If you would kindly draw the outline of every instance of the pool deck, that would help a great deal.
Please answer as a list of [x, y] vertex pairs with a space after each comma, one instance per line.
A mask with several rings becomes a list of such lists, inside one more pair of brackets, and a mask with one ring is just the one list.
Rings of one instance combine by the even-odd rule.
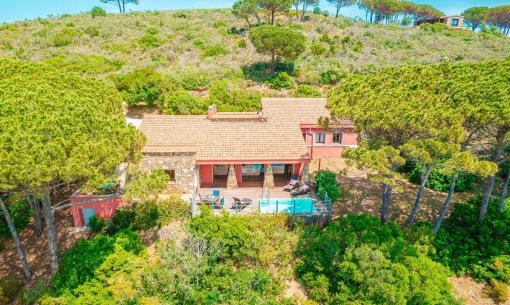
[[[220, 197], [225, 197], [225, 203], [223, 209], [215, 209], [215, 213], [219, 213], [223, 210], [233, 214], [240, 214], [259, 213], [259, 201], [260, 201], [263, 189], [260, 187], [242, 187], [237, 189], [215, 188], [200, 188], [199, 193], [204, 195], [211, 194], [213, 190], [220, 190]], [[285, 199], [292, 198], [289, 192], [283, 191], [283, 187], [277, 187], [269, 190], [269, 199], [275, 199], [280, 198]], [[239, 212], [232, 208], [234, 202], [233, 197], [241, 199], [248, 198], [253, 202]], [[265, 190], [263, 199], [267, 199], [267, 191]], [[307, 195], [298, 197], [312, 198], [312, 195]], [[199, 197], [197, 193], [196, 198], [197, 204], [199, 201]]]

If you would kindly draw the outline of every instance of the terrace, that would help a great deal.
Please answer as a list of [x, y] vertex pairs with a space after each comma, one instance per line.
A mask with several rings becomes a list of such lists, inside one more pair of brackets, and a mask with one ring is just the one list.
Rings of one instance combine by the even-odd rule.
[[[204, 195], [208, 195], [213, 194], [213, 191], [219, 191], [219, 197], [224, 199], [224, 203], [223, 207], [216, 206], [214, 210], [218, 215], [223, 210], [229, 213], [243, 215], [253, 213], [276, 213], [285, 212], [298, 215], [320, 215], [327, 214], [331, 211], [329, 202], [322, 200], [313, 192], [308, 194], [292, 197], [290, 192], [285, 191], [280, 187], [268, 190], [258, 186], [243, 186], [236, 189], [218, 188], [200, 188], [199, 194]], [[234, 204], [234, 197], [243, 200], [247, 199], [251, 201], [245, 208], [237, 209]], [[195, 199], [198, 205], [200, 205], [200, 195], [197, 193]]]

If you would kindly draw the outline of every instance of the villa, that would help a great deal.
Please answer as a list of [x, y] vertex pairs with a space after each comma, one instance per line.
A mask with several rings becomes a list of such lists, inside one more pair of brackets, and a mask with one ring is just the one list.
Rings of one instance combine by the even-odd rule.
[[147, 141], [142, 151], [143, 155], [141, 165], [144, 170], [163, 168], [170, 177], [170, 181], [190, 193], [205, 188], [213, 188], [236, 189], [244, 187], [262, 187], [270, 189], [286, 184], [291, 177], [308, 180], [309, 163], [315, 158], [338, 158], [345, 147], [357, 145], [357, 136], [352, 122], [346, 121], [334, 126], [330, 126], [326, 130], [318, 124], [318, 119], [330, 116], [326, 107], [327, 99], [323, 98], [263, 98], [261, 102], [262, 106], [260, 112], [218, 112], [216, 106], [210, 105], [207, 115], [148, 115], [143, 119], [140, 129], [146, 136]]

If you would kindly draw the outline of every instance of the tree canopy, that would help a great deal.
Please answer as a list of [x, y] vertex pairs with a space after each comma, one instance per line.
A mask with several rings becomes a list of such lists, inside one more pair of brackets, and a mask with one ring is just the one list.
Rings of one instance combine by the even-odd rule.
[[275, 64], [282, 59], [293, 60], [297, 59], [300, 54], [305, 51], [306, 45], [306, 39], [303, 33], [292, 29], [273, 25], [265, 25], [252, 29], [250, 32], [250, 38], [257, 51], [257, 52], [271, 55], [271, 67], [274, 71]]
[[56, 183], [88, 180], [103, 181], [112, 173], [118, 164], [134, 156], [136, 149], [141, 147], [142, 139], [134, 127], [126, 125], [123, 115], [123, 104], [119, 94], [114, 88], [99, 80], [83, 78], [78, 75], [47, 65], [23, 62], [10, 59], [1, 59], [0, 64], [0, 110], [2, 117], [0, 124], [0, 189], [7, 190], [21, 187], [36, 188], [48, 186]]

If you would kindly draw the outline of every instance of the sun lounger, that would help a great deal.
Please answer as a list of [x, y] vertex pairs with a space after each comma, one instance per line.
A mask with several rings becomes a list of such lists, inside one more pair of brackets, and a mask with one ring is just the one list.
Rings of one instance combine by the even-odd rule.
[[252, 203], [252, 200], [247, 198], [240, 199], [235, 197], [233, 197], [234, 202], [232, 206], [232, 209], [241, 210], [245, 208]]
[[307, 194], [311, 192], [311, 188], [307, 184], [303, 184], [303, 185], [298, 188], [300, 189], [291, 192], [291, 196], [297, 196]]
[[284, 191], [288, 191], [289, 192], [293, 190], [298, 187], [299, 187], [299, 181], [294, 179], [291, 179], [289, 183], [285, 186], [283, 188]]

